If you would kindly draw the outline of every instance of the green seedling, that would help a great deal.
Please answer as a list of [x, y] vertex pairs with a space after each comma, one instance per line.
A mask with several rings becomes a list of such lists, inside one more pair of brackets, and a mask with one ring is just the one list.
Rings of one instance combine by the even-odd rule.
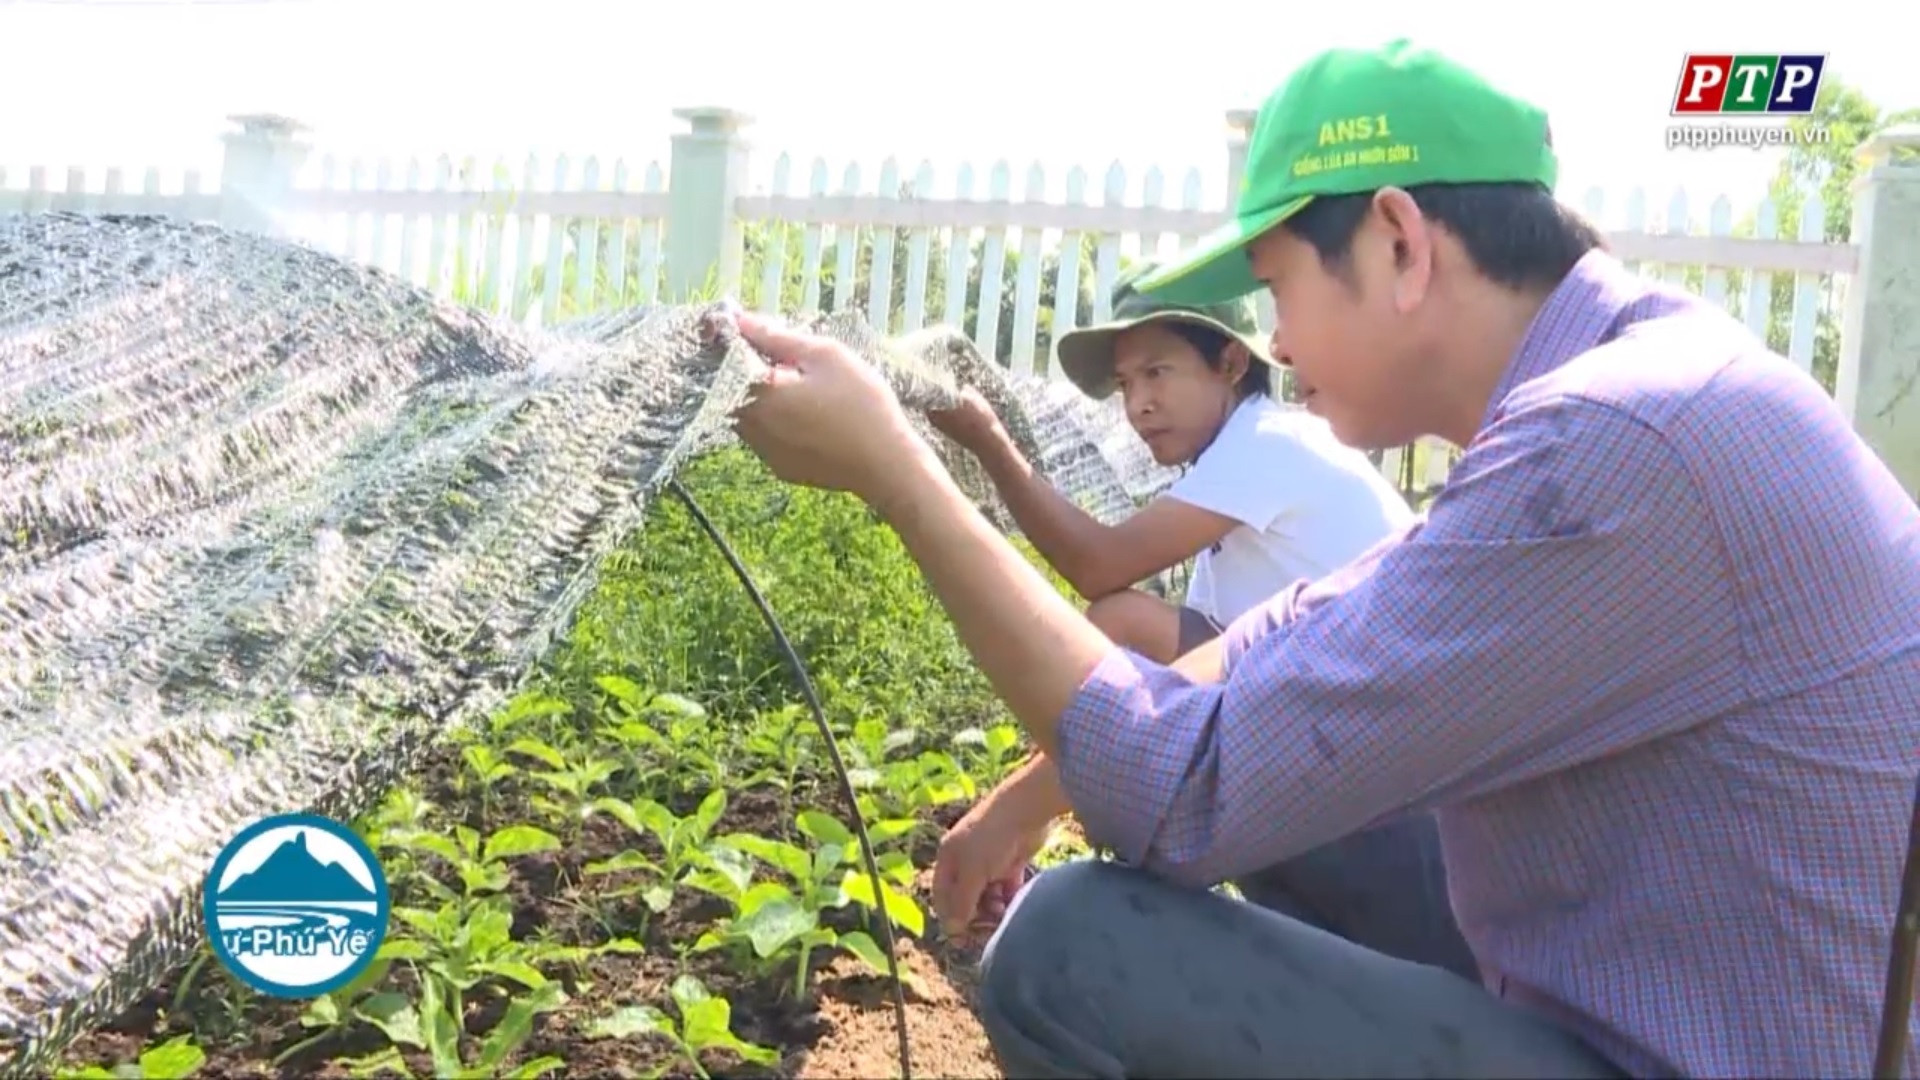
[[960, 768], [949, 755], [930, 751], [910, 760], [889, 763], [884, 769], [865, 773], [866, 783], [856, 780], [858, 806], [862, 815], [871, 821], [894, 822], [911, 822], [911, 827], [901, 834], [888, 836], [890, 840], [904, 840], [906, 846], [939, 833], [939, 827], [926, 811], [945, 804], [968, 801], [976, 797], [978, 789], [973, 777]]
[[[883, 914], [915, 936], [924, 932], [924, 917], [917, 904], [882, 880], [883, 896], [875, 897], [871, 882], [858, 867], [857, 839], [836, 820], [816, 811], [804, 811], [796, 819], [798, 830], [816, 843], [812, 850], [750, 834], [732, 834], [717, 841], [711, 854], [711, 872], [689, 877], [688, 884], [724, 897], [733, 905], [733, 914], [697, 939], [693, 952], [728, 949], [756, 971], [768, 975], [790, 963], [794, 965], [792, 996], [804, 997], [814, 949], [842, 947], [880, 974], [888, 972], [885, 955], [866, 931], [839, 932], [821, 924], [822, 912], [856, 902]], [[755, 859], [783, 873], [791, 883], [752, 882], [752, 867], [744, 857]], [[912, 868], [903, 855], [893, 862], [895, 875], [911, 880]]]
[[973, 800], [979, 793], [974, 779], [950, 754], [939, 751], [926, 751], [909, 761], [898, 762], [887, 766], [884, 790], [891, 796], [889, 817], [907, 817], [942, 805]]
[[778, 788], [784, 796], [791, 793], [800, 774], [814, 762], [814, 724], [805, 706], [790, 704], [777, 710], [759, 715], [750, 729], [742, 747], [755, 770], [739, 782], [744, 786], [770, 784]]
[[439, 809], [434, 803], [412, 788], [400, 787], [392, 790], [381, 803], [378, 809], [363, 820], [369, 843], [373, 842], [373, 837], [387, 830], [417, 829], [423, 827]]
[[646, 721], [633, 718], [623, 712], [610, 712], [602, 714], [593, 732], [604, 745], [618, 750], [622, 759], [623, 787], [628, 791], [659, 791], [664, 786], [661, 782], [670, 771], [661, 764], [674, 760], [674, 750], [661, 733]]
[[164, 1015], [190, 1017], [194, 1036], [207, 1043], [223, 1042], [246, 1030], [250, 1023], [259, 994], [214, 960], [211, 948], [203, 942], [193, 958], [183, 970]]
[[533, 806], [551, 819], [562, 823], [563, 830], [570, 839], [576, 839], [596, 793], [605, 782], [621, 770], [621, 766], [615, 760], [595, 754], [591, 748], [577, 749], [565, 755], [544, 742], [530, 738], [519, 738], [509, 745], [508, 751], [533, 758], [548, 766], [547, 770], [529, 770], [528, 778], [546, 789], [546, 793], [532, 798]]
[[[573, 706], [564, 699], [540, 692], [529, 692], [516, 697], [508, 706], [492, 716], [488, 724], [489, 740], [499, 745], [510, 741], [513, 732], [519, 729], [553, 725], [566, 728], [558, 722], [572, 715]], [[532, 721], [546, 721], [548, 724], [533, 724]]]
[[627, 803], [613, 798], [595, 799], [590, 808], [614, 818], [637, 836], [649, 838], [658, 844], [662, 854], [657, 862], [638, 850], [624, 851], [610, 859], [589, 864], [583, 869], [588, 876], [638, 872], [651, 879], [636, 887], [622, 889], [611, 895], [631, 895], [637, 891], [648, 908], [657, 914], [668, 908], [677, 885], [688, 870], [704, 863], [703, 856], [711, 831], [725, 810], [726, 796], [722, 789], [715, 789], [686, 817], [677, 817], [663, 805], [646, 798]]
[[381, 947], [379, 957], [386, 960], [403, 959], [413, 962], [457, 990], [465, 993], [492, 975], [506, 978], [530, 989], [540, 989], [550, 981], [535, 965], [540, 958], [532, 948], [511, 938], [512, 912], [507, 897], [495, 895], [467, 906], [452, 900], [433, 910], [397, 906], [392, 915], [411, 932], [410, 936], [389, 938]]
[[549, 1055], [527, 1061], [509, 1070], [503, 1065], [528, 1041], [536, 1016], [559, 1009], [568, 999], [558, 984], [549, 983], [511, 1000], [497, 1024], [486, 1033], [472, 1059], [463, 1054], [462, 1037], [464, 1030], [461, 995], [447, 990], [438, 979], [428, 976], [422, 980], [419, 1005], [405, 1004], [381, 1028], [395, 1044], [373, 1054], [344, 1063], [353, 1076], [371, 1076], [387, 1072], [413, 1077], [400, 1050], [403, 1045], [428, 1052], [435, 1080], [490, 1080], [497, 1077], [527, 1080], [545, 1075], [566, 1066], [561, 1058]]
[[861, 812], [869, 818], [899, 819], [912, 818], [935, 806], [972, 799], [978, 794], [974, 780], [949, 753], [929, 750], [904, 759], [895, 756], [913, 747], [920, 737], [912, 728], [902, 727], [871, 716], [855, 723], [849, 754], [858, 765], [848, 771], [859, 796]]
[[679, 1060], [667, 1062], [651, 1076], [664, 1076], [683, 1060], [701, 1080], [711, 1080], [699, 1057], [703, 1051], [729, 1049], [751, 1064], [770, 1066], [780, 1061], [777, 1051], [741, 1040], [731, 1030], [731, 1006], [724, 998], [713, 996], [697, 978], [683, 974], [670, 986], [670, 995], [681, 1020], [678, 1024], [661, 1010], [647, 1005], [626, 1005], [591, 1024], [589, 1037], [625, 1039], [657, 1034], [670, 1040], [679, 1052]]
[[61, 1069], [54, 1074], [60, 1080], [182, 1080], [197, 1073], [206, 1060], [205, 1051], [194, 1043], [190, 1035], [180, 1035], [142, 1052], [136, 1062], [117, 1065], [112, 1067], [92, 1066], [76, 1069]]
[[396, 838], [409, 836], [423, 831], [439, 808], [413, 788], [399, 787], [391, 791], [374, 811], [363, 818], [357, 826], [370, 847], [383, 853], [383, 865], [391, 882], [397, 883], [414, 877], [415, 869], [412, 853], [396, 844]]
[[416, 881], [430, 894], [439, 899], [459, 898], [463, 910], [478, 898], [505, 890], [511, 881], [510, 860], [523, 856], [559, 850], [563, 845], [557, 836], [535, 826], [518, 824], [504, 827], [488, 835], [483, 844], [477, 831], [465, 825], [455, 826], [452, 837], [422, 830], [393, 831], [384, 836], [385, 846], [430, 853], [446, 861], [453, 870], [461, 887], [457, 893], [431, 877], [422, 874]]
[[856, 721], [846, 749], [857, 770], [879, 771], [894, 754], [912, 747], [919, 737], [912, 728], [898, 725], [882, 718], [869, 716]]
[[[316, 1033], [290, 1045], [274, 1057], [273, 1065], [280, 1066], [320, 1043], [337, 1035], [344, 1027], [355, 1021], [363, 1022], [382, 1030], [393, 1043], [403, 1042], [407, 1033], [404, 1027], [398, 1034], [387, 1027], [410, 1006], [405, 995], [391, 992], [379, 993], [372, 991], [387, 977], [392, 961], [390, 957], [377, 955], [375, 960], [348, 985], [312, 1000], [300, 1014], [299, 1022], [302, 1027]], [[417, 1046], [417, 1017], [412, 1036]]]
[[485, 742], [468, 742], [462, 749], [463, 770], [457, 783], [462, 793], [471, 796], [477, 795], [481, 805], [482, 822], [491, 822], [494, 814], [496, 792], [520, 771]]
[[701, 705], [683, 696], [669, 693], [649, 694], [637, 684], [622, 677], [605, 675], [595, 678], [596, 685], [612, 699], [612, 710], [627, 740], [639, 745], [647, 738], [623, 725], [637, 722], [659, 737], [650, 746], [663, 752], [662, 758], [671, 764], [671, 776], [676, 792], [717, 789], [727, 786], [731, 758], [726, 733], [719, 728]]
[[953, 737], [953, 744], [975, 760], [971, 772], [990, 784], [999, 783], [1024, 756], [1020, 729], [1015, 724], [1001, 724], [986, 728], [973, 727], [962, 730]]

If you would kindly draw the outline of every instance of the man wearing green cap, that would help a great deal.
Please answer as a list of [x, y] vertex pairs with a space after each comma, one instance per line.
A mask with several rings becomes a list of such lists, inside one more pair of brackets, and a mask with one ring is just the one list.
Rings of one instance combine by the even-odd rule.
[[[1860, 1076], [1869, 1072], [1920, 741], [1920, 514], [1821, 387], [1712, 304], [1626, 271], [1594, 230], [1557, 202], [1547, 116], [1440, 54], [1397, 43], [1321, 54], [1297, 70], [1262, 107], [1230, 225], [1142, 288], [1195, 304], [1265, 288], [1280, 316], [1273, 348], [1344, 443], [1375, 448], [1435, 434], [1465, 449], [1424, 522], [1325, 578], [1289, 588], [1170, 666], [1116, 648], [1045, 584], [958, 493], [874, 372], [844, 349], [743, 317], [740, 329], [777, 367], [739, 419], [741, 434], [780, 476], [859, 493], [892, 525], [923, 569], [985, 673], [1048, 758], [1085, 830], [1131, 865], [1077, 863], [1041, 874], [1017, 899], [984, 956], [979, 1011], [1010, 1076]], [[1201, 887], [1428, 808], [1438, 815], [1453, 909], [1480, 966], [1480, 983], [1390, 958]]]
[[[1276, 367], [1245, 297], [1200, 307], [1172, 304], [1140, 292], [1135, 284], [1158, 267], [1146, 260], [1123, 271], [1112, 288], [1110, 320], [1063, 334], [1056, 346], [1067, 379], [1096, 401], [1120, 395], [1126, 418], [1160, 464], [1185, 470], [1163, 494], [1123, 521], [1104, 525], [1050, 486], [1025, 460], [985, 400], [970, 392], [958, 408], [929, 414], [936, 427], [977, 456], [1025, 537], [1088, 603], [1087, 618], [1117, 645], [1167, 664], [1218, 635], [1222, 628], [1297, 580], [1322, 577], [1405, 527], [1414, 518], [1406, 503], [1363, 454], [1335, 440], [1322, 420], [1278, 401], [1272, 387]], [[1472, 975], [1474, 964], [1447, 905], [1445, 879], [1432, 815], [1418, 814], [1242, 877], [1236, 883], [1247, 898], [1384, 952]], [[953, 931], [977, 935], [994, 927], [1057, 817], [1070, 811], [1050, 763], [1037, 756], [986, 795], [945, 834], [932, 878], [933, 908]], [[1130, 586], [1191, 558], [1194, 568], [1183, 606], [1175, 606]]]

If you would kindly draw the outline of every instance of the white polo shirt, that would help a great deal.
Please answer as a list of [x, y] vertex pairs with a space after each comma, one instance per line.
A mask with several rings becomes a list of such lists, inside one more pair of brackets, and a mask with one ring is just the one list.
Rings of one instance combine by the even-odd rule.
[[1263, 395], [1255, 395], [1239, 404], [1216, 439], [1167, 491], [1168, 496], [1241, 522], [1213, 548], [1198, 554], [1185, 603], [1224, 626], [1301, 578], [1316, 579], [1355, 558], [1410, 523], [1416, 517], [1403, 498], [1363, 453], [1336, 440], [1324, 420]]

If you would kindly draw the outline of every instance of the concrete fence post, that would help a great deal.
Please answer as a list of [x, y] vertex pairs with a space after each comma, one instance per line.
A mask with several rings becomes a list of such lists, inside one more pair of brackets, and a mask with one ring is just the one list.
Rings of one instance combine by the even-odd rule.
[[219, 201], [219, 223], [230, 228], [283, 237], [288, 234], [283, 222], [289, 195], [311, 148], [296, 136], [306, 128], [295, 120], [277, 115], [257, 114], [229, 117], [241, 130], [225, 134]]
[[1846, 291], [1835, 394], [1837, 404], [1849, 415], [1863, 438], [1890, 467], [1905, 490], [1920, 500], [1920, 242], [1920, 125], [1904, 123], [1877, 134], [1860, 149], [1864, 166], [1855, 183], [1852, 235], [1860, 250], [1859, 266]]
[[712, 285], [725, 295], [739, 295], [743, 256], [741, 227], [735, 211], [735, 199], [747, 190], [751, 150], [741, 132], [752, 120], [744, 114], [723, 108], [676, 109], [674, 117], [689, 122], [691, 129], [672, 138], [669, 187], [669, 216], [665, 229], [667, 300], [678, 303]]

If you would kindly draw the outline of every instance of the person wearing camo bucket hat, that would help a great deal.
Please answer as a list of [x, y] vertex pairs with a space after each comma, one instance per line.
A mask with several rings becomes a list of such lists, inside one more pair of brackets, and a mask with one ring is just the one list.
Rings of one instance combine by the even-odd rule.
[[[977, 457], [1029, 542], [1089, 604], [1088, 618], [1126, 646], [1169, 661], [1213, 637], [1223, 626], [1294, 581], [1325, 575], [1408, 524], [1414, 516], [1404, 500], [1362, 453], [1334, 441], [1324, 422], [1277, 400], [1273, 388], [1280, 374], [1260, 336], [1251, 305], [1240, 299], [1195, 308], [1153, 300], [1134, 287], [1158, 265], [1145, 260], [1124, 270], [1111, 289], [1111, 320], [1063, 334], [1056, 345], [1067, 379], [1096, 400], [1119, 394], [1129, 423], [1158, 463], [1184, 470], [1163, 495], [1124, 521], [1104, 525], [1045, 483], [1020, 453], [982, 396], [968, 391], [957, 408], [928, 413], [934, 426]], [[1186, 606], [1177, 609], [1131, 586], [1191, 559], [1193, 564]]]
[[[1115, 367], [1115, 344], [1133, 327], [1157, 323], [1179, 334], [1175, 327], [1191, 327], [1203, 333], [1192, 336], [1201, 341], [1237, 342], [1255, 360], [1276, 371], [1277, 367], [1259, 330], [1252, 305], [1241, 297], [1202, 306], [1188, 306], [1161, 300], [1138, 291], [1138, 282], [1161, 271], [1160, 262], [1140, 259], [1116, 277], [1111, 296], [1111, 319], [1098, 325], [1073, 329], [1061, 336], [1055, 344], [1061, 370], [1068, 380], [1090, 397], [1099, 400], [1109, 397], [1117, 387]], [[1274, 374], [1248, 369], [1249, 386], [1257, 386], [1270, 395]]]
[[[935, 426], [975, 455], [1034, 548], [1088, 601], [1087, 617], [1118, 644], [1165, 663], [1217, 637], [1223, 627], [1296, 581], [1323, 576], [1410, 524], [1413, 512], [1365, 455], [1334, 440], [1325, 422], [1275, 399], [1278, 375], [1250, 303], [1240, 298], [1194, 308], [1156, 300], [1135, 287], [1160, 266], [1145, 259], [1124, 270], [1112, 286], [1108, 321], [1064, 333], [1055, 344], [1067, 380], [1096, 400], [1119, 395], [1128, 421], [1159, 463], [1185, 470], [1160, 498], [1123, 522], [1104, 526], [1055, 491], [1030, 467], [982, 398], [968, 394], [959, 408], [928, 414]], [[1244, 877], [1237, 883], [1250, 898], [1292, 911], [1334, 933], [1352, 934], [1375, 945], [1402, 945], [1410, 958], [1470, 973], [1471, 957], [1451, 922], [1423, 928], [1415, 904], [1384, 903], [1363, 925], [1330, 896], [1329, 872], [1337, 868], [1347, 880], [1379, 864], [1421, 868], [1420, 893], [1445, 894], [1430, 818], [1422, 817]], [[1067, 805], [1050, 764], [1037, 755], [984, 797], [945, 834], [932, 878], [937, 908], [978, 909], [972, 932], [985, 933], [1025, 879], [1026, 865]], [[1130, 586], [1189, 559], [1193, 566], [1184, 602], [1176, 605]]]

